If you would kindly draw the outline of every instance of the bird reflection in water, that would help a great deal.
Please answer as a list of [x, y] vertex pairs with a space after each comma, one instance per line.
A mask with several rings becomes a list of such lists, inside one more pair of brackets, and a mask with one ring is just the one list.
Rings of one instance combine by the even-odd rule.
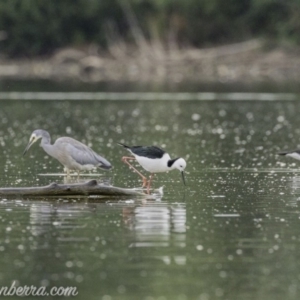
[[[159, 202], [161, 203], [147, 201], [147, 202], [135, 207], [123, 207], [123, 219], [126, 226], [132, 233], [132, 240], [129, 245], [130, 248], [140, 248], [144, 249], [153, 248], [186, 248], [186, 208], [184, 203], [171, 204], [164, 202]], [[170, 264], [173, 260], [177, 265], [185, 264], [186, 258], [180, 251], [176, 252], [172, 251], [172, 255], [154, 256], [158, 259], [161, 260], [166, 264]]]

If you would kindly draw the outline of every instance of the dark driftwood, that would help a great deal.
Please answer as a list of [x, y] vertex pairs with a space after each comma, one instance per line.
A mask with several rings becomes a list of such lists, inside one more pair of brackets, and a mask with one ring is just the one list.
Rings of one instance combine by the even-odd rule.
[[15, 195], [38, 196], [64, 196], [87, 195], [112, 196], [142, 196], [146, 194], [130, 189], [121, 188], [117, 187], [98, 184], [96, 180], [92, 180], [84, 183], [68, 184], [61, 184], [53, 183], [47, 186], [37, 187], [24, 187], [16, 188], [12, 187], [4, 188], [0, 188], [0, 195]]

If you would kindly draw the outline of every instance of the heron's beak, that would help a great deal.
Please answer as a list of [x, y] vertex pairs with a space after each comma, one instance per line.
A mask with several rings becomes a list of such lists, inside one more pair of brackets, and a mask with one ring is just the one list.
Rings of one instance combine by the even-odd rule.
[[32, 140], [30, 140], [25, 149], [23, 153], [23, 157], [24, 156], [35, 141], [33, 138]]
[[185, 177], [184, 172], [185, 171], [181, 171], [183, 182], [185, 186], [186, 184]]

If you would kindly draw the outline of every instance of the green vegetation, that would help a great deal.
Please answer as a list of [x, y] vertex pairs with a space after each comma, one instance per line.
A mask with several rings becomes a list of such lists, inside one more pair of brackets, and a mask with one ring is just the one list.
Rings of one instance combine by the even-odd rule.
[[128, 42], [132, 42], [137, 39], [136, 32], [142, 39], [158, 40], [167, 46], [174, 42], [179, 46], [191, 45], [196, 46], [207, 46], [235, 42], [257, 37], [265, 37], [277, 41], [287, 40], [292, 43], [300, 44], [300, 0], [174, 0], [46, 0], [0, 0], [0, 31], [7, 37], [0, 42], [1, 51], [11, 56], [27, 56], [49, 54], [56, 48], [68, 46], [78, 46], [90, 43], [96, 43], [105, 48], [109, 40], [120, 38]]

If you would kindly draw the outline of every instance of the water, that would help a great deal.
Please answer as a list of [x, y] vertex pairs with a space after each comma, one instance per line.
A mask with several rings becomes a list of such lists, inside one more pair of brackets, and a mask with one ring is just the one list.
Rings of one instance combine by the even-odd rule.
[[252, 299], [298, 299], [300, 274], [299, 252], [300, 240], [300, 214], [299, 201], [300, 175], [297, 161], [275, 155], [278, 151], [299, 146], [300, 121], [298, 114], [300, 107], [299, 97], [293, 93], [293, 100], [256, 101], [254, 93], [252, 99], [246, 100], [224, 101], [196, 100], [174, 101], [142, 101], [136, 100], [108, 101], [104, 100], [74, 101], [54, 100], [50, 101], [24, 100], [1, 100], [0, 119], [0, 166], [0, 186], [37, 186], [63, 181], [63, 177], [38, 175], [50, 173], [61, 173], [62, 169], [58, 162], [46, 155], [38, 145], [33, 146], [26, 157], [21, 157], [32, 130], [39, 128], [47, 129], [54, 139], [63, 135], [69, 135], [87, 144], [112, 162], [114, 170], [94, 176], [99, 179], [108, 178], [117, 187], [140, 187], [141, 181], [120, 160], [127, 152], [115, 143], [142, 144], [154, 144], [165, 147], [172, 157], [184, 156], [188, 163], [186, 175], [188, 186], [184, 188], [179, 171], [156, 175], [153, 183], [155, 188], [163, 187], [163, 195], [154, 199], [125, 199], [85, 197], [59, 198], [40, 198], [2, 197], [0, 203], [0, 286], [10, 286], [14, 280], [17, 285], [45, 286], [49, 290], [53, 287], [78, 287], [77, 299], [96, 299], [111, 300], [118, 299], [171, 300]]

